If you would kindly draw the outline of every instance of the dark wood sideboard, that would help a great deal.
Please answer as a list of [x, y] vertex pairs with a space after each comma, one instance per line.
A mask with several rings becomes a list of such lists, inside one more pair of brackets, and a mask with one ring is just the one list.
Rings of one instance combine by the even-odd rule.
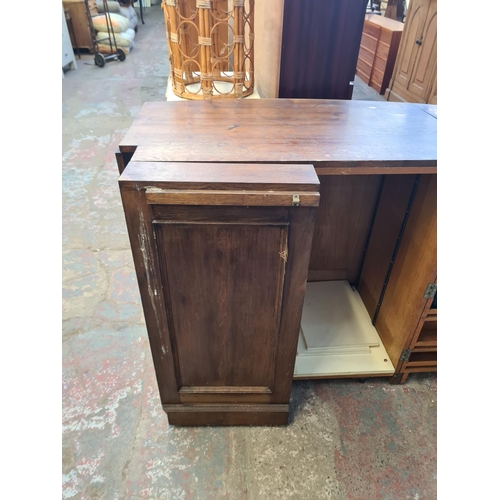
[[145, 104], [115, 153], [121, 175], [119, 182], [163, 409], [173, 425], [274, 425], [287, 424], [292, 379], [385, 376], [393, 383], [404, 382], [410, 372], [437, 370], [437, 313], [435, 292], [437, 279], [436, 195], [436, 106], [418, 104], [358, 101], [266, 99], [218, 102], [158, 102]]

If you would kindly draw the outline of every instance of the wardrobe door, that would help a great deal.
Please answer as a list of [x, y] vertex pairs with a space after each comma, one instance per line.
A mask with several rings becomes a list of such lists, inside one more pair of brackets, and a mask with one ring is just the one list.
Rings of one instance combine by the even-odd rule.
[[437, 55], [437, 0], [431, 0], [425, 23], [420, 37], [415, 40], [415, 45], [417, 48], [415, 60], [410, 78], [408, 84], [408, 90], [415, 98], [415, 102], [427, 102], [429, 96]]
[[429, 5], [429, 0], [412, 0], [410, 6], [408, 15], [405, 21], [405, 28], [403, 34], [403, 38], [399, 50], [393, 81], [402, 89], [408, 89], [410, 85], [417, 55], [420, 47], [417, 42], [421, 39], [425, 24]]

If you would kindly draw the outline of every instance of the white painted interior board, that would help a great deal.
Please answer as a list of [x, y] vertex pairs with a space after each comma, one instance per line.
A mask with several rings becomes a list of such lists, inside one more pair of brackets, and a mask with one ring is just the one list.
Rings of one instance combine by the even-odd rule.
[[381, 346], [373, 348], [370, 348], [370, 352], [366, 354], [331, 354], [311, 356], [305, 356], [297, 355], [294, 373], [294, 377], [318, 377], [358, 375], [369, 374], [392, 375], [395, 370], [384, 348]]
[[330, 282], [313, 282], [307, 283], [294, 375], [296, 377], [321, 377], [371, 374], [390, 375], [396, 371], [374, 327], [358, 292], [352, 289], [347, 281], [332, 281]]
[[352, 289], [347, 280], [312, 282], [307, 283], [301, 325], [306, 345], [308, 350], [318, 349], [322, 351], [326, 349], [352, 347], [374, 347], [380, 345], [380, 339], [358, 292]]

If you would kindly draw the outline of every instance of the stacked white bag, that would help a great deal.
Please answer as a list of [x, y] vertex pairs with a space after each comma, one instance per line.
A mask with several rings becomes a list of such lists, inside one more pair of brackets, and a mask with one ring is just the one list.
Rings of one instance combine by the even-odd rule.
[[[117, 2], [107, 1], [109, 13], [108, 22], [113, 31], [117, 46], [123, 50], [127, 55], [134, 46], [135, 30], [137, 23], [137, 16], [132, 6], [128, 7], [123, 7]], [[111, 33], [111, 47], [108, 32], [105, 14], [101, 14], [92, 18], [93, 25], [97, 32], [96, 38], [98, 43], [98, 51], [104, 54], [108, 54], [115, 51], [113, 33]], [[98, 1], [97, 4], [99, 12], [103, 12], [103, 3]], [[132, 16], [130, 9], [132, 10], [135, 16]]]
[[[130, 27], [131, 29], [135, 30], [138, 24], [138, 19], [137, 14], [134, 8], [130, 5], [127, 7], [122, 6], [118, 4], [120, 14], [128, 19], [129, 19]], [[109, 1], [108, 4], [109, 6]]]

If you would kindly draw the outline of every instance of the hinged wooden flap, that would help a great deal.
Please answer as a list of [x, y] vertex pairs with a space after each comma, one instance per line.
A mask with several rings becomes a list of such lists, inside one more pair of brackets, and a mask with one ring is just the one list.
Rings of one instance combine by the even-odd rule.
[[272, 206], [319, 206], [319, 180], [312, 165], [196, 163], [154, 162], [138, 162], [130, 161], [119, 180], [121, 185], [127, 185], [146, 190], [146, 199], [149, 204], [192, 205], [225, 205]]
[[198, 163], [176, 162], [137, 162], [132, 159], [120, 177], [120, 182], [130, 181], [143, 184], [149, 184], [168, 189], [227, 190], [244, 190], [305, 191], [319, 191], [319, 180], [312, 165], [296, 164], [249, 164], [227, 163]]

